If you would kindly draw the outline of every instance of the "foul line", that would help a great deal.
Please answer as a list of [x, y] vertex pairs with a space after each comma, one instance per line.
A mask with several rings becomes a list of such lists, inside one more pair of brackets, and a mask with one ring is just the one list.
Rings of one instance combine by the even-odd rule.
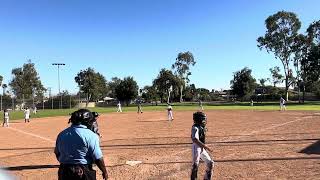
[[[307, 116], [302, 118], [296, 118], [298, 119], [294, 120], [280, 124], [268, 127], [257, 131], [253, 131], [249, 133], [247, 133], [241, 134], [241, 138], [240, 136], [235, 138], [229, 138], [231, 137], [225, 138], [223, 138], [222, 141], [223, 141], [227, 140], [225, 141], [227, 142], [231, 140], [238, 140], [244, 138], [243, 136], [246, 136], [255, 134], [268, 130], [279, 127], [292, 123], [304, 120], [309, 118], [311, 117]], [[177, 155], [188, 151], [190, 150], [181, 150], [183, 151], [179, 151], [173, 154], [173, 155]], [[210, 156], [213, 157], [215, 156]]]
[[9, 127], [8, 129], [18, 132], [29, 135], [30, 136], [36, 137], [49, 142], [52, 143], [56, 144], [54, 143], [56, 142], [52, 140], [38, 135], [31, 133], [20, 130], [15, 128]]
[[309, 118], [308, 115], [307, 117], [299, 118], [298, 118], [295, 120], [290, 121], [285, 123], [280, 124], [269, 127], [256, 131], [252, 131], [251, 133], [247, 134], [244, 135], [251, 135], [262, 132], [268, 130], [283, 126], [288, 124], [296, 122]]

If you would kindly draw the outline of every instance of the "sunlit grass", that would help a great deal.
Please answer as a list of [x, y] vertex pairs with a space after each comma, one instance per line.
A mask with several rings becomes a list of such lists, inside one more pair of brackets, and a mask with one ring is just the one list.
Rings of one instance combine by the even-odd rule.
[[[279, 110], [279, 106], [278, 102], [256, 103], [252, 107], [247, 101], [242, 103], [204, 103], [204, 109], [207, 110], [272, 110]], [[68, 116], [78, 108], [72, 109], [53, 109], [38, 110], [37, 114], [31, 114], [31, 119], [36, 118], [47, 117], [64, 116]], [[320, 110], [320, 102], [306, 102], [303, 104], [295, 103], [291, 103], [287, 104], [287, 110], [297, 110], [306, 111], [313, 110], [315, 111]], [[172, 105], [174, 111], [197, 111], [199, 108], [197, 103], [173, 103]], [[157, 106], [153, 105], [143, 106], [143, 111], [166, 111], [167, 104], [160, 104]], [[99, 112], [100, 113], [107, 113], [116, 112], [117, 108], [116, 106], [112, 107], [103, 107], [89, 108], [90, 110]], [[23, 111], [10, 111], [10, 120], [24, 119]], [[128, 112], [137, 111], [137, 106], [133, 105], [127, 106], [122, 107], [123, 112]], [[0, 119], [3, 119], [3, 112], [2, 110]]]

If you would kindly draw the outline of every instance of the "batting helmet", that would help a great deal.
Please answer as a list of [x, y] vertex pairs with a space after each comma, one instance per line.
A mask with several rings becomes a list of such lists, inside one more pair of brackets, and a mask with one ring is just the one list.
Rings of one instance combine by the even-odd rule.
[[87, 125], [92, 121], [94, 120], [94, 117], [91, 111], [87, 109], [80, 109], [72, 113], [70, 118], [69, 121], [70, 122], [73, 124], [78, 124]]
[[92, 112], [92, 113], [94, 117], [98, 117], [99, 115], [99, 113], [97, 112]]
[[193, 119], [194, 123], [203, 125], [204, 126], [206, 125], [207, 117], [205, 113], [198, 111], [199, 112], [195, 112], [193, 115]]

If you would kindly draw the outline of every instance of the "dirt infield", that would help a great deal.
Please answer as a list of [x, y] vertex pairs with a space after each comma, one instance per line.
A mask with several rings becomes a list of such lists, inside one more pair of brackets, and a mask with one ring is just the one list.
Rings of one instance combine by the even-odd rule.
[[[219, 110], [217, 111], [207, 111], [208, 119], [208, 126], [207, 141], [213, 152], [215, 163], [214, 179], [312, 179], [320, 179], [320, 114], [313, 112], [307, 112], [289, 111], [285, 112], [273, 111], [225, 111]], [[174, 113], [175, 120], [171, 123], [166, 120], [166, 112], [146, 112], [142, 114], [132, 113], [114, 113], [102, 115], [99, 123], [102, 134], [101, 144], [108, 170], [110, 179], [189, 179], [191, 167], [191, 145], [190, 132], [192, 124], [192, 111], [179, 111]], [[35, 119], [30, 123], [26, 124], [23, 122], [11, 123], [11, 128], [0, 128], [0, 165], [21, 179], [57, 179], [57, 171], [58, 163], [54, 155], [53, 150], [57, 134], [67, 126], [68, 117]], [[130, 166], [125, 163], [131, 160], [143, 161], [141, 165]], [[200, 178], [204, 175], [205, 165], [201, 164], [199, 174]]]

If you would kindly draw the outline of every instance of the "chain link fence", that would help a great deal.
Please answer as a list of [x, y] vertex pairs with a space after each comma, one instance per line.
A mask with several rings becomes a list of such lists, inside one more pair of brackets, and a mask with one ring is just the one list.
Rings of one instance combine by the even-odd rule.
[[46, 109], [66, 109], [77, 108], [79, 103], [87, 102], [86, 101], [86, 95], [67, 95], [55, 96], [39, 98], [18, 98], [12, 97], [8, 95], [0, 95], [0, 111], [2, 111], [5, 109], [16, 110], [20, 110], [24, 109], [28, 107], [33, 109], [36, 108], [37, 110]]

